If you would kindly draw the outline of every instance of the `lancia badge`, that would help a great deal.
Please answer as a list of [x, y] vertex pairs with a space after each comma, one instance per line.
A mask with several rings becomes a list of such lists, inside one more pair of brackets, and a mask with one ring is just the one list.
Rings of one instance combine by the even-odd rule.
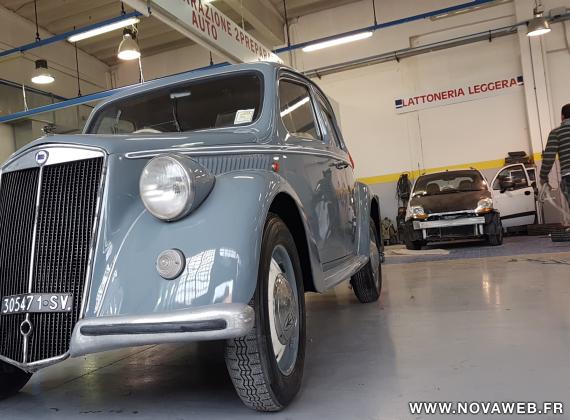
[[41, 150], [37, 152], [35, 156], [36, 163], [41, 166], [42, 165], [46, 163], [48, 159], [48, 152], [44, 150]]

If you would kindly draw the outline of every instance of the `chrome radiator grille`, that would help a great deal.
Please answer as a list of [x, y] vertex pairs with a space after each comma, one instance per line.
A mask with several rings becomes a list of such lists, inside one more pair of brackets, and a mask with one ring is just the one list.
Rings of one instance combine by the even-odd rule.
[[[103, 156], [45, 166], [41, 170], [36, 168], [4, 173], [0, 181], [0, 290], [3, 296], [26, 293], [73, 293], [74, 304], [71, 313], [37, 313], [0, 316], [0, 355], [22, 363], [31, 363], [63, 355], [68, 351], [73, 328], [80, 315], [95, 219], [97, 200], [103, 166]], [[25, 341], [18, 327], [27, 316], [34, 329]], [[34, 220], [36, 224], [34, 252], [32, 251]], [[39, 185], [39, 203], [36, 216], [35, 210]], [[30, 289], [30, 268], [32, 273]]]
[[[29, 288], [30, 255], [31, 255], [35, 208], [38, 184], [39, 168], [34, 168], [13, 172], [3, 174], [0, 181], [0, 297], [27, 293]], [[25, 313], [9, 316], [0, 316], [0, 354], [10, 359], [22, 362], [23, 350], [23, 340], [20, 331], [20, 324], [25, 320]]]

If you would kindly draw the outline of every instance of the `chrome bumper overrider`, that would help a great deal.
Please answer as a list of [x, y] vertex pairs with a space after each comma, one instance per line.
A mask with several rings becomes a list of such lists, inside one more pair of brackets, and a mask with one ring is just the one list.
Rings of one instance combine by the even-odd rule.
[[75, 357], [119, 348], [158, 344], [229, 339], [246, 335], [254, 325], [254, 309], [244, 304], [217, 304], [203, 307], [160, 314], [133, 316], [102, 317], [80, 320], [76, 325], [73, 332], [70, 349], [70, 356]]

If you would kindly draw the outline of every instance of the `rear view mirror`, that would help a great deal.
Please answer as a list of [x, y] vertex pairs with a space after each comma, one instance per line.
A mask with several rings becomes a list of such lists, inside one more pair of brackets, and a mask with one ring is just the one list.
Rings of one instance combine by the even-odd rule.
[[512, 177], [508, 176], [509, 177], [500, 178], [499, 183], [500, 183], [501, 193], [503, 193], [506, 191], [515, 187], [515, 183]]

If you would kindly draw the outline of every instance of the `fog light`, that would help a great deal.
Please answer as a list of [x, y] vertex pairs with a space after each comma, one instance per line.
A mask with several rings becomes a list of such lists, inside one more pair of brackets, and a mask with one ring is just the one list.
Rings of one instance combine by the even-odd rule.
[[183, 253], [179, 250], [175, 249], [169, 249], [171, 250], [166, 250], [160, 253], [157, 259], [156, 264], [156, 268], [160, 276], [167, 280], [171, 280], [175, 279], [181, 275], [184, 270], [185, 266], [185, 257]]

